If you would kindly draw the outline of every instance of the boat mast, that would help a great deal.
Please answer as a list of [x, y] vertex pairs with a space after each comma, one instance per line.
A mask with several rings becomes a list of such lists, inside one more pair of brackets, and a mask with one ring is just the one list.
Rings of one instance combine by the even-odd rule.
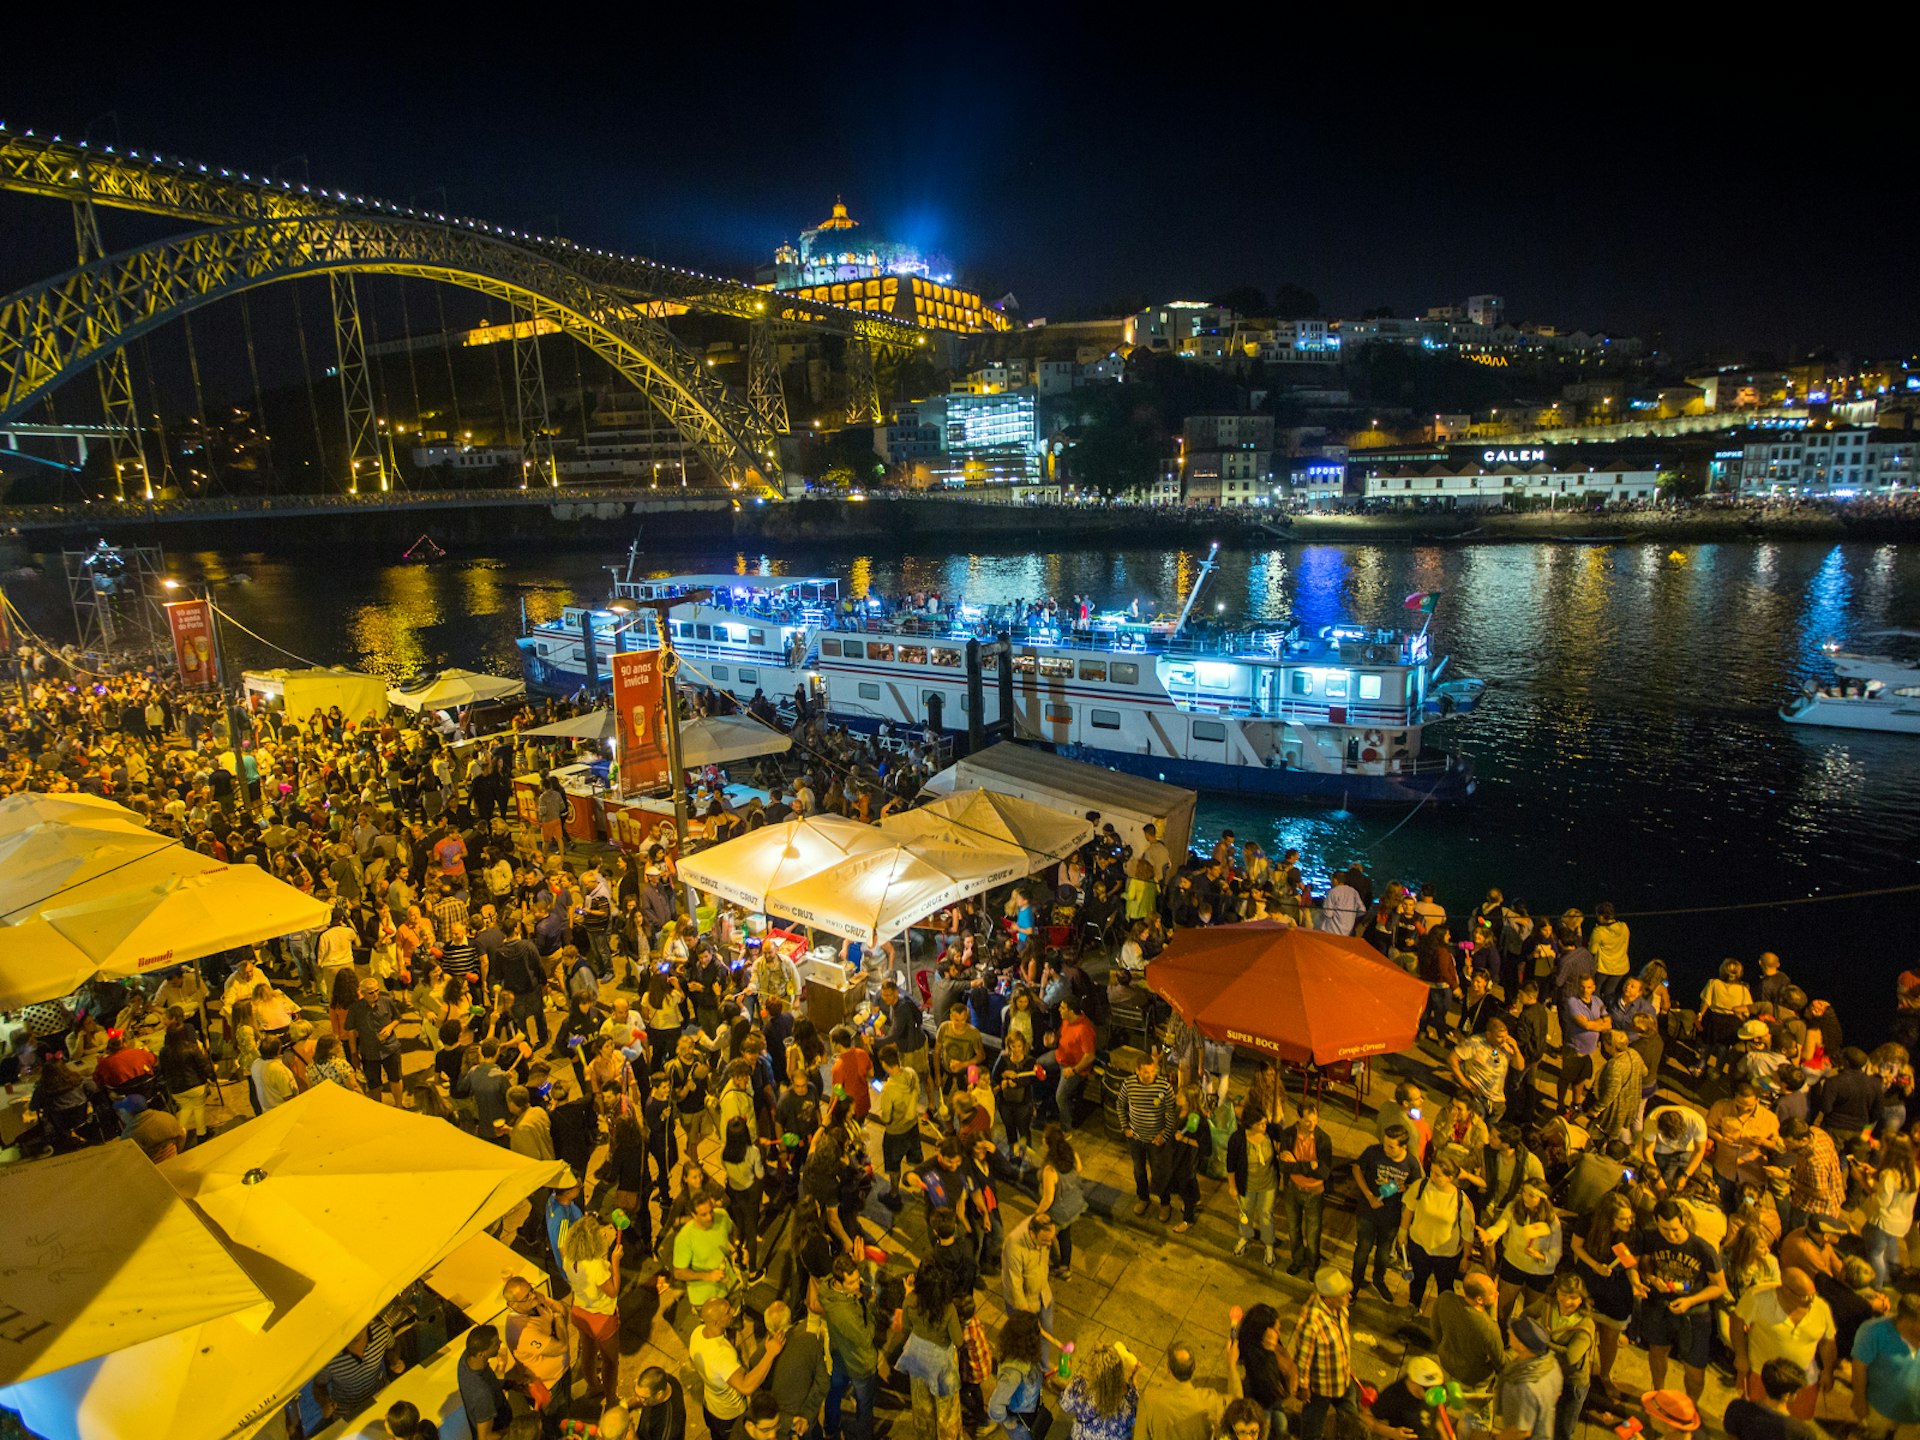
[[1214, 541], [1187, 596], [1183, 607], [1173, 628], [1172, 634], [1175, 638], [1181, 634], [1192, 610], [1216, 561], [1220, 542]]

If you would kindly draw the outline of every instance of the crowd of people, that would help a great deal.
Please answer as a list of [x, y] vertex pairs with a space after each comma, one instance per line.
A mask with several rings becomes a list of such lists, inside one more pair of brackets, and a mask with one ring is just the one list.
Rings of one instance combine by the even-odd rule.
[[[514, 1241], [549, 1274], [547, 1289], [510, 1283], [500, 1323], [465, 1329], [458, 1397], [477, 1440], [546, 1432], [681, 1440], [696, 1402], [710, 1436], [870, 1438], [884, 1413], [926, 1440], [997, 1427], [1022, 1440], [1067, 1423], [1078, 1440], [1258, 1440], [1278, 1432], [1417, 1440], [1478, 1426], [1509, 1440], [1570, 1440], [1581, 1423], [1684, 1433], [1715, 1425], [1744, 1440], [1807, 1436], [1815, 1412], [1883, 1432], [1920, 1425], [1920, 1291], [1907, 1291], [1906, 1249], [1920, 1174], [1907, 1124], [1920, 973], [1899, 976], [1890, 1040], [1869, 1052], [1849, 1043], [1809, 968], [1796, 983], [1776, 955], [1725, 961], [1697, 997], [1633, 949], [1630, 927], [1608, 904], [1539, 917], [1494, 889], [1472, 908], [1350, 865], [1313, 885], [1293, 851], [1273, 857], [1225, 832], [1205, 855], [1176, 855], [1150, 830], [1132, 847], [1109, 825], [1047, 875], [945, 909], [915, 936], [849, 956], [863, 1001], [836, 1023], [816, 1023], [798, 974], [745, 915], [682, 894], [671, 823], [633, 851], [571, 847], [564, 832], [518, 818], [509, 785], [541, 758], [520, 733], [457, 745], [436, 725], [243, 711], [238, 746], [220, 736], [220, 707], [147, 673], [81, 676], [39, 672], [6, 717], [0, 787], [104, 794], [209, 855], [261, 866], [332, 903], [332, 923], [151, 986], [103, 984], [23, 1015], [9, 1074], [32, 1078], [49, 1145], [79, 1144], [125, 1113], [92, 1102], [152, 1079], [171, 1102], [139, 1137], [155, 1155], [198, 1142], [220, 1118], [206, 1088], [226, 1076], [255, 1112], [327, 1083], [425, 1113], [570, 1172], [531, 1207]], [[1429, 985], [1420, 1042], [1371, 1118], [1351, 1126], [1322, 1111], [1325, 1072], [1285, 1070], [1191, 1030], [1143, 987], [1144, 967], [1185, 928], [1265, 918], [1358, 937]], [[1075, 1351], [1069, 1305], [1077, 1232], [1110, 1224], [1210, 1244], [1241, 1265], [1224, 1394], [1198, 1387], [1195, 1343], [1143, 1358], [1111, 1339]], [[758, 772], [766, 802], [714, 800], [690, 847], [797, 813], [876, 815], [916, 794], [932, 757], [800, 717], [793, 753]], [[302, 1397], [307, 1425], [356, 1411], [434, 1330], [389, 1310], [373, 1320]], [[1390, 1384], [1361, 1386], [1353, 1307], [1376, 1302], [1406, 1327]], [[687, 1367], [622, 1377], [623, 1341], [666, 1313], [684, 1342]], [[1099, 1144], [1126, 1149], [1134, 1194], [1105, 1204], [1084, 1159]], [[1700, 1408], [1716, 1366], [1737, 1397], [1715, 1416]], [[399, 1438], [432, 1428], [403, 1404], [386, 1421]], [[1643, 1354], [1649, 1386], [1624, 1386], [1623, 1350]]]

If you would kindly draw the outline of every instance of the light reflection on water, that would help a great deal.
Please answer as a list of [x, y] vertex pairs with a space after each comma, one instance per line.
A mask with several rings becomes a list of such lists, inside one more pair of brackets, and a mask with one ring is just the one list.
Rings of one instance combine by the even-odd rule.
[[[1484, 781], [1475, 804], [1458, 812], [1425, 811], [1388, 837], [1405, 813], [1343, 815], [1203, 796], [1198, 839], [1229, 826], [1275, 851], [1299, 847], [1315, 876], [1362, 854], [1377, 874], [1434, 882], [1444, 902], [1465, 910], [1492, 884], [1549, 909], [1610, 899], [1627, 912], [1855, 890], [1920, 880], [1920, 740], [1797, 730], [1775, 713], [1822, 664], [1821, 643], [1885, 626], [1920, 627], [1920, 552], [1895, 546], [1779, 543], [1687, 546], [1675, 560], [1666, 546], [1288, 546], [1223, 554], [1197, 615], [1270, 624], [1292, 619], [1417, 624], [1400, 603], [1413, 590], [1445, 591], [1431, 625], [1437, 654], [1453, 654], [1449, 672], [1493, 683], [1479, 714], [1431, 732], [1432, 739], [1472, 755]], [[219, 586], [220, 602], [245, 623], [297, 653], [399, 676], [452, 664], [511, 672], [521, 605], [535, 621], [604, 594], [610, 553], [350, 568], [337, 562], [299, 567], [257, 556], [193, 557], [210, 574], [251, 573], [252, 583]], [[985, 603], [1090, 593], [1097, 605], [1174, 612], [1205, 551], [1134, 548], [1027, 555], [955, 551], [849, 557], [805, 552], [645, 552], [641, 570], [841, 575], [855, 593], [930, 587]], [[1858, 1013], [1883, 1001], [1891, 959], [1855, 962], [1911, 928], [1911, 906], [1900, 900], [1635, 922], [1635, 957], [1663, 954], [1688, 974], [1770, 943], [1812, 979], [1830, 964], [1834, 994]], [[237, 634], [229, 641], [240, 664], [288, 663]]]

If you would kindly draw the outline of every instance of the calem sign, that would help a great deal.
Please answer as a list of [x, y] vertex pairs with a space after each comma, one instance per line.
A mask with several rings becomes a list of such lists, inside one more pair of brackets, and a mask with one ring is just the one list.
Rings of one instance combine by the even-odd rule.
[[1547, 459], [1546, 448], [1520, 448], [1518, 449], [1490, 449], [1483, 451], [1482, 459], [1485, 464], [1513, 464], [1544, 463]]

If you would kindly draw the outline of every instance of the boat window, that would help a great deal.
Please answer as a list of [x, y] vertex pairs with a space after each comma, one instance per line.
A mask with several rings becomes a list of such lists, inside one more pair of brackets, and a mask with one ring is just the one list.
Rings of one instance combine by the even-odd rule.
[[1379, 700], [1382, 694], [1382, 677], [1378, 674], [1361, 674], [1358, 678], [1358, 697], [1363, 700]]
[[711, 667], [711, 679], [718, 681], [724, 681], [729, 679], [729, 672], [727, 667], [722, 665], [715, 665]]
[[1044, 706], [1045, 720], [1051, 723], [1070, 723], [1072, 719], [1072, 709], [1070, 705], [1061, 703], [1049, 703]]
[[920, 693], [920, 700], [923, 714], [927, 712], [929, 706], [935, 699], [939, 699], [942, 705], [946, 705], [946, 700], [942, 691], [930, 689], [922, 689]]
[[979, 656], [981, 674], [991, 674], [998, 671], [999, 652], [995, 652], [983, 653]]
[[572, 647], [571, 658], [575, 661], [585, 662], [585, 654], [584, 647], [578, 646]]
[[1289, 687], [1291, 695], [1308, 696], [1314, 693], [1313, 675], [1308, 671], [1297, 669], [1289, 672]]
[[1349, 675], [1345, 672], [1327, 674], [1324, 681], [1324, 693], [1330, 699], [1347, 699], [1349, 690]]
[[1112, 681], [1117, 684], [1133, 685], [1139, 682], [1138, 664], [1130, 662], [1113, 662], [1110, 667]]
[[1012, 667], [1014, 674], [1034, 674], [1038, 665], [1037, 657], [1030, 653], [1013, 656]]
[[844, 656], [852, 658], [863, 658], [865, 654], [865, 642], [854, 640], [843, 641]]
[[1191, 736], [1195, 742], [1224, 742], [1227, 729], [1222, 722], [1195, 719], [1191, 724]]
[[877, 683], [859, 683], [858, 688], [858, 693], [861, 699], [880, 700], [880, 689]]
[[758, 684], [759, 680], [757, 668], [742, 667], [737, 670], [737, 678], [741, 683], [750, 684]]
[[941, 667], [956, 668], [961, 664], [962, 656], [961, 651], [940, 647], [932, 647], [929, 652], [929, 657], [932, 664]]
[[706, 623], [696, 623], [695, 628], [695, 638], [699, 640], [712, 640], [712, 627]]
[[822, 639], [821, 644], [822, 654], [826, 656], [838, 656], [842, 654], [841, 642], [836, 639]]
[[967, 695], [963, 694], [960, 699], [960, 710], [962, 714], [970, 714], [970, 699]]
[[1095, 728], [1117, 730], [1121, 725], [1121, 717], [1118, 711], [1093, 707], [1090, 711], [1090, 723]]
[[885, 642], [867, 642], [867, 658], [882, 661], [893, 661], [895, 650], [893, 644]]
[[1225, 691], [1231, 688], [1233, 673], [1229, 667], [1215, 663], [1202, 663], [1198, 668], [1199, 685], [1203, 688]]
[[922, 665], [926, 664], [928, 652], [925, 646], [900, 645], [897, 652], [897, 658], [900, 663]]
[[1038, 661], [1039, 672], [1043, 677], [1054, 678], [1072, 678], [1074, 671], [1074, 663], [1071, 658], [1054, 656], [1041, 656]]
[[762, 629], [750, 629], [747, 633], [747, 643], [753, 646], [762, 647], [766, 644], [766, 632]]
[[1107, 678], [1107, 667], [1105, 663], [1080, 662], [1078, 678], [1083, 681], [1097, 681], [1104, 682]]

